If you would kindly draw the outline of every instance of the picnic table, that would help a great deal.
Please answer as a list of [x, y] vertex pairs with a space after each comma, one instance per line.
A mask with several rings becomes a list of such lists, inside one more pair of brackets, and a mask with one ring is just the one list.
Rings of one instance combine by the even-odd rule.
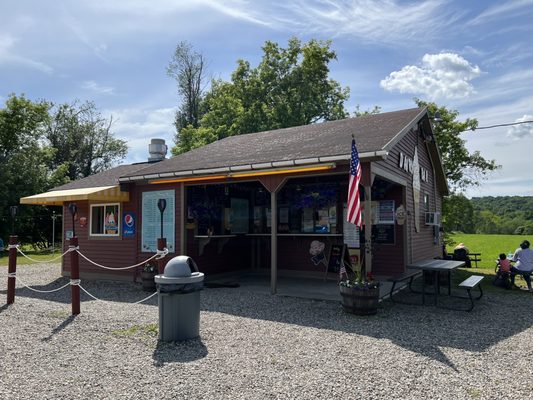
[[[407, 268], [422, 270], [425, 276], [426, 275], [430, 272], [433, 272], [434, 300], [436, 306], [438, 303], [438, 297], [440, 294], [440, 272], [443, 271], [447, 273], [448, 292], [448, 296], [451, 296], [451, 272], [456, 269], [465, 265], [464, 261], [447, 260], [439, 259], [424, 259], [407, 265]], [[426, 292], [425, 288], [426, 284], [426, 276], [422, 279], [422, 303], [425, 304], [425, 298]]]
[[481, 253], [469, 253], [468, 255], [471, 259], [471, 261], [475, 263], [475, 267], [478, 268], [478, 262], [481, 262]]

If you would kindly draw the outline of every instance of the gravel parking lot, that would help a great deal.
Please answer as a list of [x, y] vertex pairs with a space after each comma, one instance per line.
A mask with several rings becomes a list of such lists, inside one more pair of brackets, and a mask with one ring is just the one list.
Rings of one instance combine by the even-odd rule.
[[[326, 399], [533, 399], [533, 296], [528, 293], [491, 293], [480, 301], [471, 313], [417, 306], [382, 304], [377, 316], [359, 317], [345, 314], [338, 303], [258, 294], [241, 288], [206, 289], [202, 293], [201, 338], [181, 343], [157, 343], [158, 308], [155, 296], [145, 304], [130, 304], [146, 296], [137, 284], [123, 282], [87, 282], [82, 285], [96, 296], [110, 302], [97, 302], [82, 293], [81, 315], [70, 317], [70, 288], [51, 294], [39, 294], [20, 287], [14, 305], [0, 307], [0, 399], [7, 399]], [[42, 289], [53, 289], [69, 281], [60, 277], [57, 263], [41, 266], [20, 266], [17, 273], [24, 282]], [[7, 267], [0, 267], [0, 305], [5, 304]]]

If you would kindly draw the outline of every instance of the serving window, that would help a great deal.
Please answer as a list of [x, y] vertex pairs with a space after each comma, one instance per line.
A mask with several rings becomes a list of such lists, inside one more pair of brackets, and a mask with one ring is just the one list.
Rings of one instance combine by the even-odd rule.
[[338, 217], [342, 198], [346, 196], [347, 187], [345, 182], [338, 181], [330, 176], [317, 178], [307, 178], [290, 181], [280, 191], [278, 199], [279, 208], [278, 215], [278, 233], [295, 233], [336, 234], [342, 231]]
[[119, 236], [120, 228], [120, 205], [117, 203], [113, 204], [96, 204], [90, 206], [90, 236], [113, 237]]

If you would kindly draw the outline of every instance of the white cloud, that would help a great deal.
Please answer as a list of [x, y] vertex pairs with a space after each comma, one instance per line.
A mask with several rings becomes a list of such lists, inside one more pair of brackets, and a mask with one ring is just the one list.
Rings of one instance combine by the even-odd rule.
[[430, 38], [439, 38], [445, 28], [452, 26], [463, 16], [464, 11], [450, 6], [450, 0], [432, 0], [421, 2], [406, 2], [398, 0], [305, 0], [280, 1], [216, 0], [191, 0], [187, 1], [161, 0], [154, 2], [135, 0], [124, 2], [98, 0], [88, 3], [90, 7], [107, 10], [124, 15], [141, 16], [146, 19], [152, 17], [160, 18], [171, 15], [179, 16], [191, 11], [201, 11], [207, 15], [211, 10], [234, 19], [295, 34], [312, 34], [327, 37], [336, 37], [341, 36], [355, 38], [362, 42], [373, 44], [408, 46], [414, 43], [427, 43]]
[[531, 123], [526, 123], [518, 125], [511, 126], [507, 131], [507, 136], [517, 140], [522, 139], [526, 137], [533, 137], [533, 119], [533, 115], [525, 115], [513, 122], [519, 122], [532, 121]]
[[441, 53], [439, 54], [425, 54], [423, 58], [420, 66], [407, 65], [399, 71], [395, 71], [380, 82], [380, 86], [389, 91], [398, 91], [401, 93], [409, 93], [423, 95], [432, 100], [443, 99], [464, 98], [474, 93], [474, 89], [470, 81], [480, 75], [481, 71], [479, 67], [471, 64], [465, 59], [457, 54], [451, 53]]
[[148, 155], [148, 148], [151, 138], [160, 138], [165, 139], [167, 145], [170, 149], [174, 144], [173, 140], [175, 131], [174, 120], [175, 108], [144, 109], [130, 108], [131, 109], [110, 110], [105, 113], [113, 115], [113, 123], [112, 130], [116, 137], [126, 140], [128, 144], [129, 150], [125, 163], [146, 161]]
[[427, 42], [429, 38], [437, 37], [440, 31], [455, 22], [461, 16], [461, 12], [453, 10], [445, 0], [436, 0], [421, 2], [401, 2], [397, 0], [362, 0], [358, 1], [350, 0], [331, 1], [327, 0], [301, 0], [286, 3], [284, 12], [275, 14], [273, 19], [270, 10], [261, 12], [284, 28], [294, 28], [305, 33], [319, 33], [329, 36], [340, 36], [355, 37], [364, 42], [373, 44], [409, 46], [414, 43], [422, 43]]
[[115, 87], [101, 85], [96, 82], [91, 80], [92, 81], [85, 81], [80, 85], [82, 89], [89, 90], [99, 94], [114, 94], [115, 89], [113, 88]]
[[49, 74], [53, 74], [53, 68], [41, 62], [25, 57], [16, 54], [13, 50], [17, 41], [13, 36], [0, 34], [0, 64], [10, 64], [28, 67]]
[[504, 17], [509, 17], [520, 16], [527, 12], [531, 12], [531, 5], [533, 5], [533, 0], [513, 0], [515, 1], [504, 2], [495, 6], [490, 7], [486, 10], [473, 19], [470, 23], [474, 25], [494, 20], [495, 19], [501, 19]]
[[104, 55], [107, 49], [107, 45], [103, 43], [96, 44], [90, 36], [82, 27], [81, 21], [77, 19], [64, 8], [63, 13], [62, 22], [71, 30], [73, 34], [99, 58], [104, 61], [107, 61]]

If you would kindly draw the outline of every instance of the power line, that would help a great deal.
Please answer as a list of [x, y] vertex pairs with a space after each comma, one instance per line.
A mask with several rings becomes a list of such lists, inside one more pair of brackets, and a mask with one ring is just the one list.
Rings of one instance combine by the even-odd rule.
[[507, 123], [499, 124], [488, 126], [473, 128], [466, 130], [460, 132], [465, 132], [478, 130], [485, 129], [489, 129], [499, 127], [503, 127], [517, 125], [529, 123], [533, 123], [533, 120], [529, 120], [527, 121], [523, 121], [511, 123]]

